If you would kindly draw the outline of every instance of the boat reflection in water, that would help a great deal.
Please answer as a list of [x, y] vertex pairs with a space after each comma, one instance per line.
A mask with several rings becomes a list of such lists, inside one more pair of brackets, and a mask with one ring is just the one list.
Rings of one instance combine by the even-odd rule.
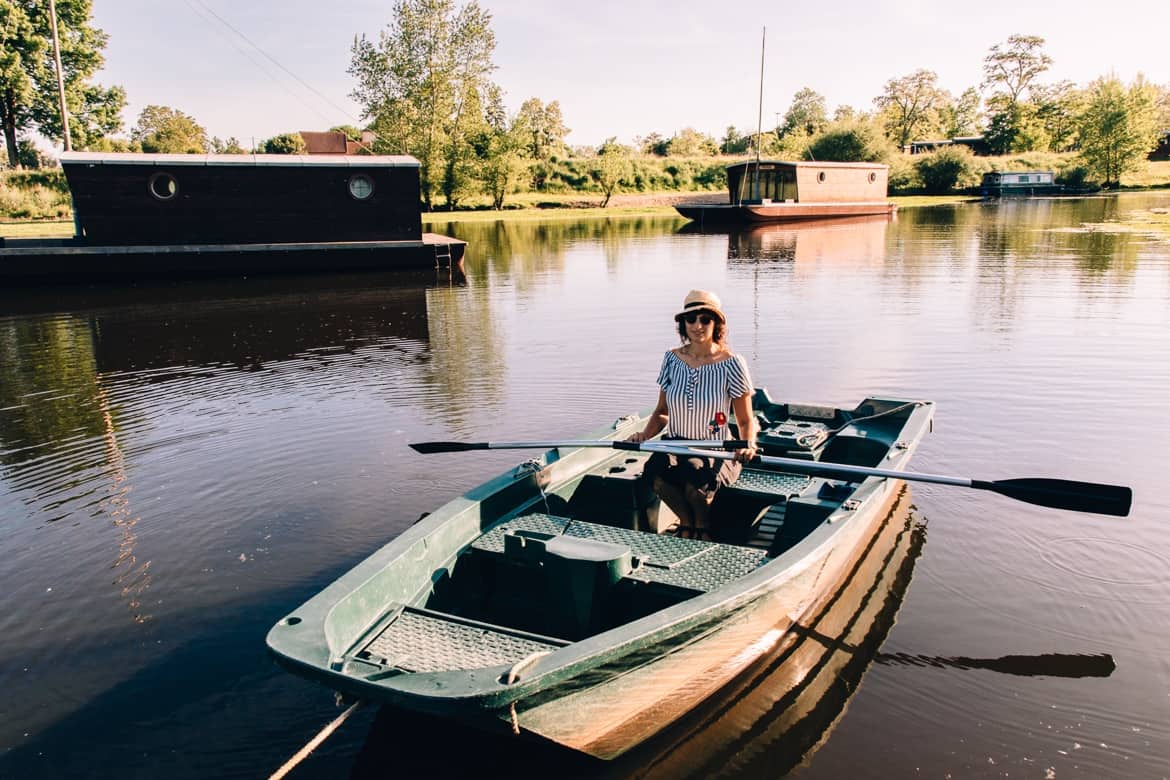
[[891, 216], [875, 216], [826, 219], [802, 223], [708, 226], [700, 230], [698, 223], [689, 223], [680, 229], [680, 233], [728, 236], [727, 258], [734, 261], [789, 261], [799, 263], [815, 262], [839, 257], [863, 264], [869, 261], [877, 262], [884, 258], [887, 227], [895, 218]]
[[[492, 769], [517, 776], [660, 777], [664, 778], [756, 775], [763, 771], [774, 777], [789, 771], [825, 740], [892, 627], [926, 537], [905, 489], [887, 515], [875, 519], [868, 542], [860, 545], [858, 555], [837, 585], [824, 589], [824, 597], [798, 624], [778, 626], [758, 641], [768, 643], [783, 635], [779, 644], [729, 684], [665, 730], [614, 761], [605, 763], [532, 738], [483, 734], [442, 721], [385, 708], [379, 712], [353, 768], [353, 777], [380, 777], [388, 765], [407, 776], [424, 772], [431, 776], [455, 776]], [[693, 668], [704, 668], [699, 658]], [[676, 687], [677, 679], [663, 682]]]

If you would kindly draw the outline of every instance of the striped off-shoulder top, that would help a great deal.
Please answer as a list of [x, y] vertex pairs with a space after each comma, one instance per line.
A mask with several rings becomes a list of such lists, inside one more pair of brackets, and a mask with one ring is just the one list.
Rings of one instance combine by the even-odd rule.
[[727, 422], [731, 415], [731, 400], [751, 394], [754, 389], [745, 360], [738, 353], [718, 362], [695, 367], [690, 366], [671, 349], [665, 354], [657, 382], [665, 393], [669, 418], [666, 436], [690, 439], [729, 439]]

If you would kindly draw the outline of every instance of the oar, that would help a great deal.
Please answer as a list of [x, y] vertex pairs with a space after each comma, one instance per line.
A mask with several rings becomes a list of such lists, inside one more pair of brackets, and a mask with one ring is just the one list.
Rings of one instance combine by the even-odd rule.
[[[550, 441], [500, 442], [459, 442], [443, 441], [412, 443], [410, 447], [420, 453], [427, 454], [496, 449], [540, 449], [593, 447], [635, 451], [652, 451], [651, 446], [665, 443], [660, 441], [650, 442], [635, 442], [620, 440], [555, 440]], [[743, 440], [727, 440], [722, 442], [711, 440], [670, 440], [669, 444], [674, 447], [686, 448], [699, 447], [709, 448], [720, 447], [726, 450], [734, 450], [746, 448], [747, 442]]]
[[[787, 471], [855, 482], [857, 477], [874, 476], [971, 488], [991, 491], [1016, 500], [1054, 508], [1124, 517], [1129, 514], [1132, 501], [1132, 490], [1128, 487], [1050, 478], [1023, 478], [993, 481], [820, 462], [761, 455], [756, 457], [753, 462], [782, 468]], [[736, 457], [735, 453], [679, 447], [672, 442], [646, 442], [640, 448], [646, 451], [658, 451], [676, 454], [697, 454], [718, 459], [730, 460]]]

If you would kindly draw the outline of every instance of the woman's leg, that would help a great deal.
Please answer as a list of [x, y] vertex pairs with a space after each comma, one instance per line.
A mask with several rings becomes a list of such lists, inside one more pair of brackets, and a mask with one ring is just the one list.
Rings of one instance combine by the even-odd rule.
[[679, 530], [693, 528], [695, 524], [690, 503], [686, 498], [682, 489], [659, 476], [654, 478], [653, 487], [655, 492], [679, 519]]
[[684, 489], [683, 494], [691, 515], [696, 538], [709, 538], [710, 533], [709, 520], [711, 500], [712, 496], [688, 483]]

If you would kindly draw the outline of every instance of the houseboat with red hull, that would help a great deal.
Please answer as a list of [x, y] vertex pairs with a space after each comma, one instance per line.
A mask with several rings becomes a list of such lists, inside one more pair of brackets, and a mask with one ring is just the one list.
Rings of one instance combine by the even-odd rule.
[[66, 152], [60, 157], [73, 200], [76, 233], [69, 239], [0, 239], [0, 280], [7, 282], [134, 281], [146, 278], [459, 267], [466, 242], [421, 231], [419, 161], [407, 156], [339, 155], [193, 155]]
[[806, 162], [770, 160], [737, 163], [727, 168], [729, 200], [726, 204], [680, 205], [675, 207], [681, 215], [702, 224], [733, 224], [780, 222], [895, 214], [896, 206], [887, 200], [888, 166], [875, 163]]

